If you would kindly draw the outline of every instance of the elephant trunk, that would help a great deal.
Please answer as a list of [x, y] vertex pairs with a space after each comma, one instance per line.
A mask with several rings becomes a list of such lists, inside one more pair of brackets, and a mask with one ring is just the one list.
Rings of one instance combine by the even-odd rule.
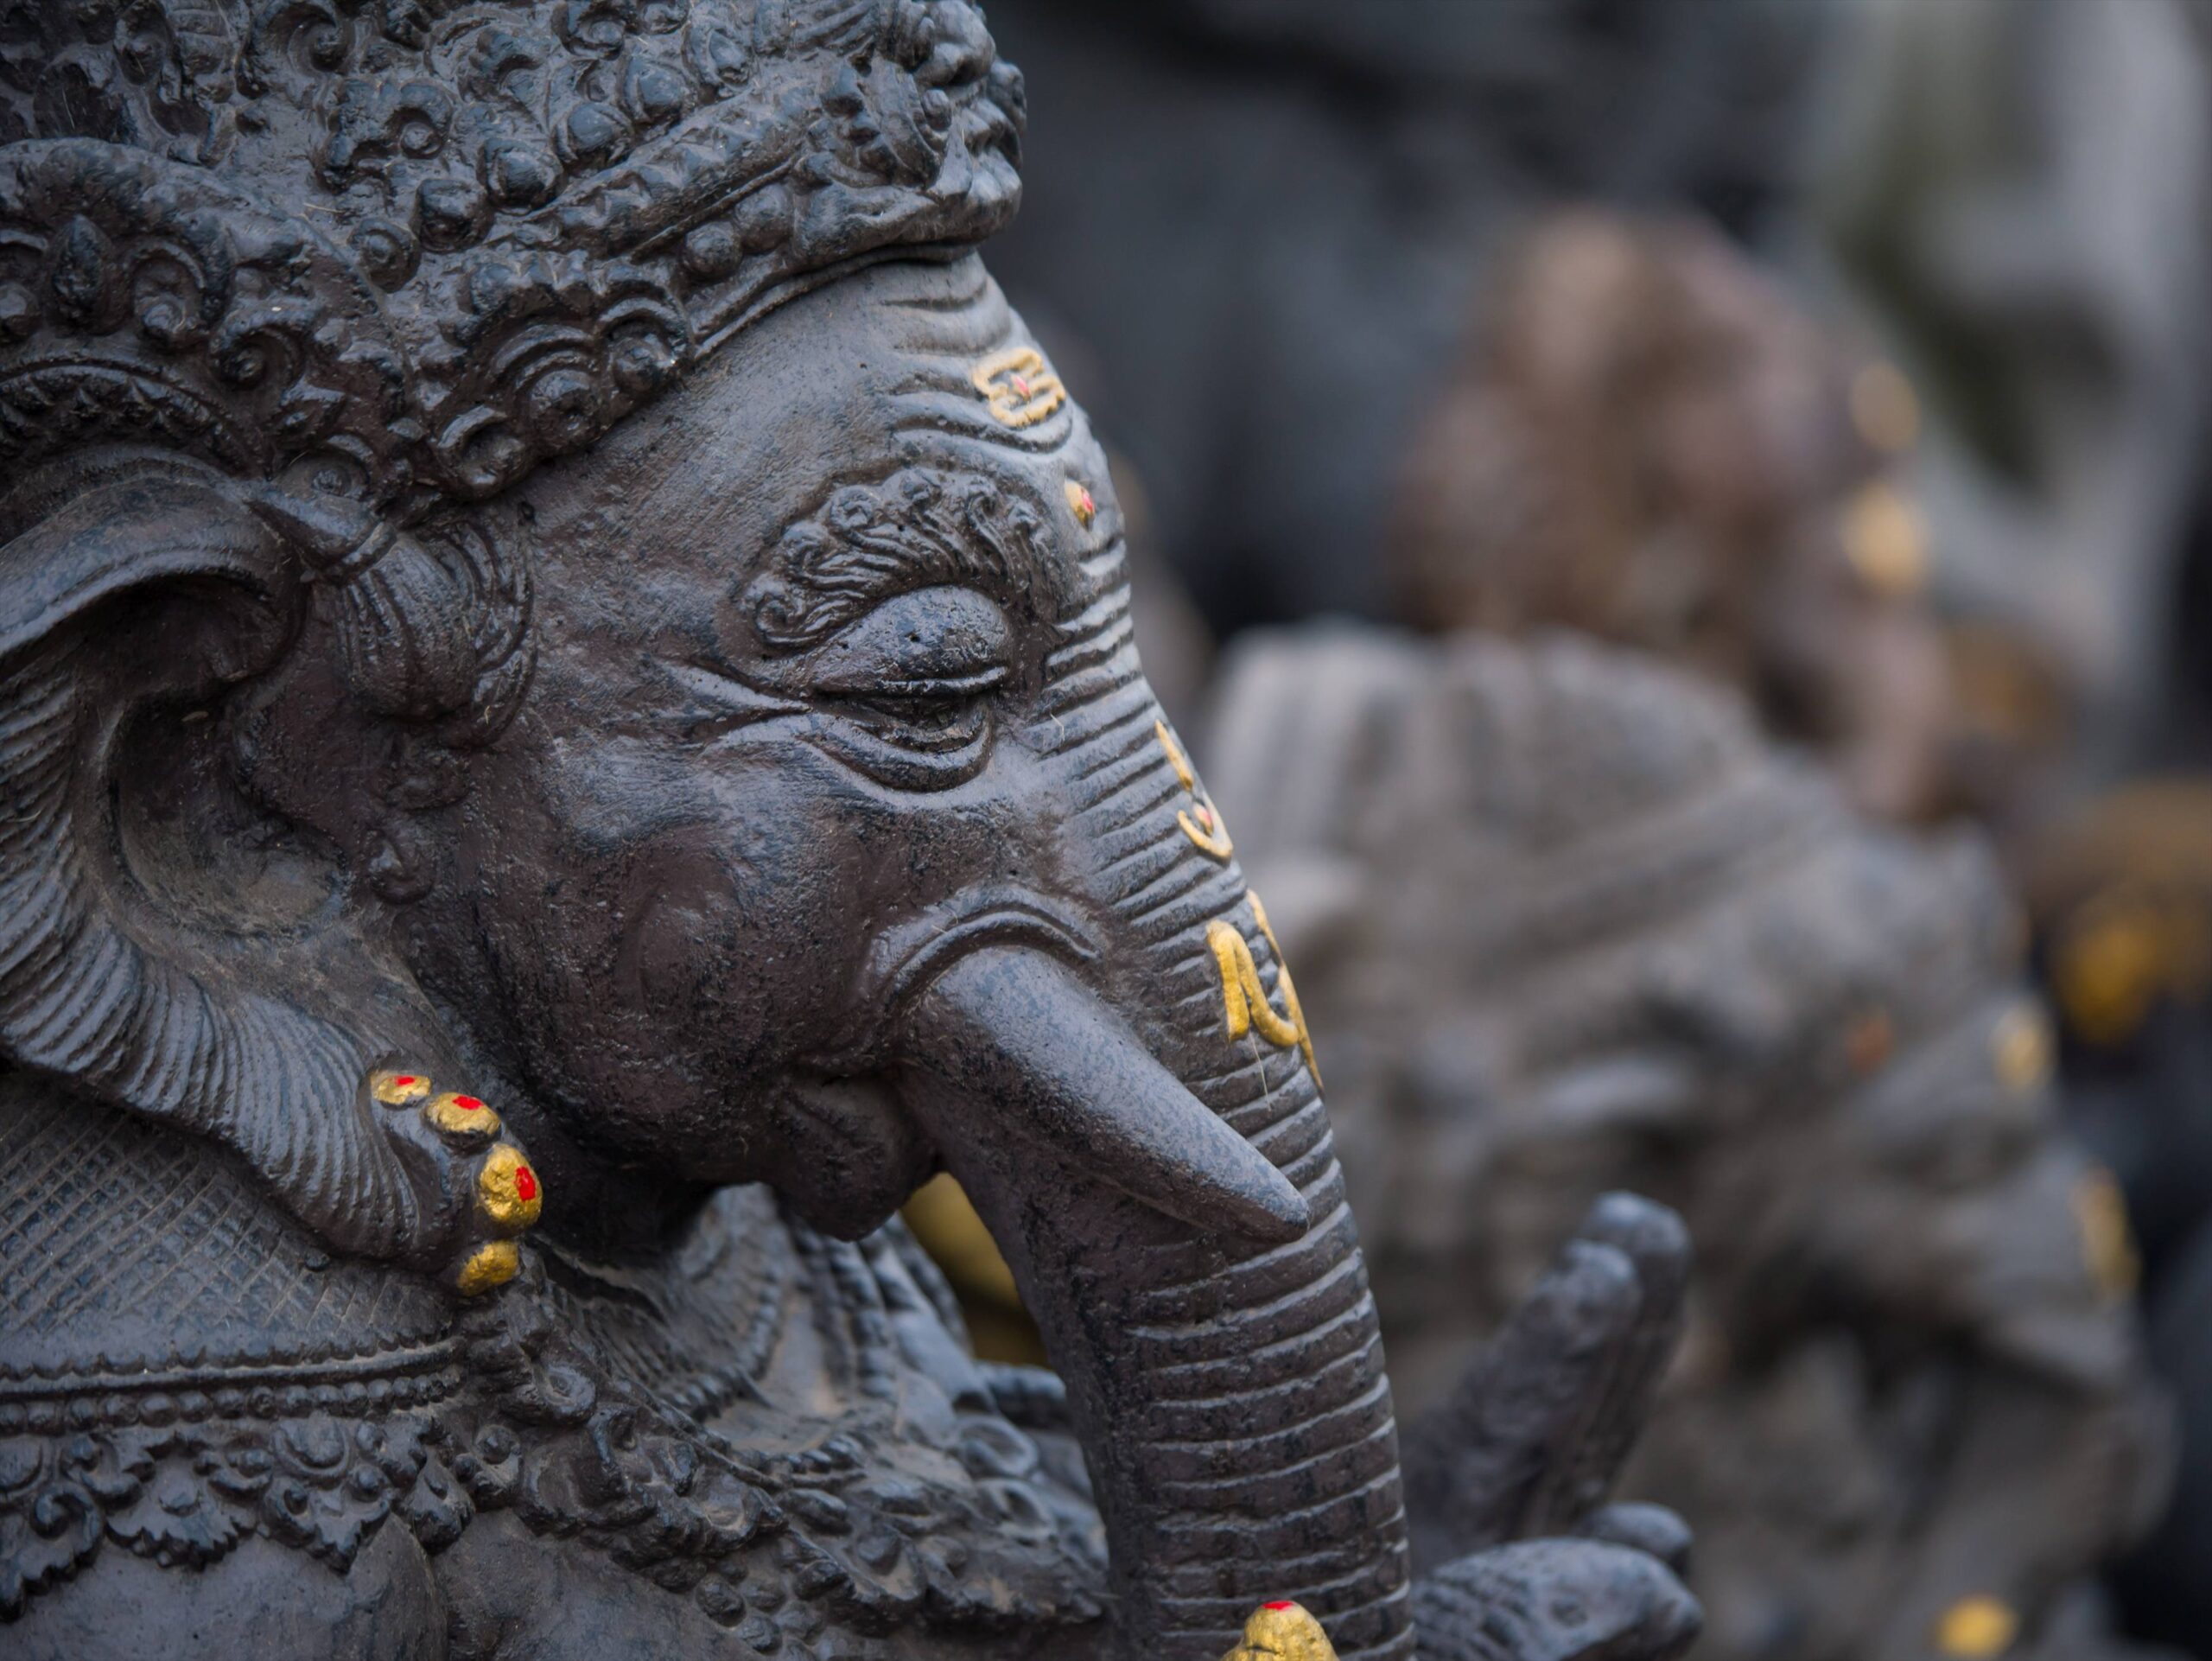
[[1344, 1658], [1411, 1657], [1407, 1547], [1395, 1429], [1374, 1306], [1313, 1071], [1297, 1045], [1226, 1029], [1219, 922], [1236, 928], [1251, 968], [1249, 992], [1288, 1002], [1287, 982], [1232, 860], [1177, 828], [1192, 785], [1145, 695], [1139, 720], [1126, 713], [1070, 760], [1094, 814], [1079, 843], [1104, 865], [1117, 961], [1085, 977], [1032, 946], [982, 946], [948, 966], [909, 1005], [903, 1032], [904, 1091], [1004, 1251], [1068, 1391], [1108, 1532], [1120, 1652], [1166, 1661], [1211, 1661], [1235, 1643], [1245, 1619], [1263, 1601], [1294, 1597], [1319, 1616]]

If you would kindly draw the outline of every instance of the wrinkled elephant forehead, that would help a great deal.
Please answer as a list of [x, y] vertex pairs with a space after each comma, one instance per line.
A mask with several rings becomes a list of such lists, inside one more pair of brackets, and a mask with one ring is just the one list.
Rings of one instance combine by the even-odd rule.
[[1065, 623], [1126, 582], [1120, 549], [1123, 522], [1109, 480], [1106, 459], [1069, 386], [978, 262], [971, 259], [942, 274], [944, 281], [914, 291], [889, 284], [881, 303], [902, 359], [888, 397], [892, 446], [901, 460], [957, 481], [959, 493], [1035, 524], [1009, 556], [1020, 566], [1007, 576], [1029, 599], [1039, 620]]

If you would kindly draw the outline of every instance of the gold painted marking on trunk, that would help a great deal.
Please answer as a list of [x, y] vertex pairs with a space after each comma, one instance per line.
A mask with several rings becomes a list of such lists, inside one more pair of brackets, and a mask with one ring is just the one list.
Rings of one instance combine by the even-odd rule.
[[1234, 854], [1234, 845], [1217, 810], [1199, 795], [1197, 780], [1189, 762], [1164, 721], [1155, 720], [1155, 735], [1184, 789], [1197, 799], [1194, 810], [1178, 810], [1177, 824], [1192, 843], [1211, 857], [1225, 863]]
[[1211, 819], [1214, 828], [1211, 832], [1201, 829], [1188, 811], [1179, 811], [1177, 819], [1179, 826], [1193, 843], [1211, 857], [1224, 862], [1235, 853], [1233, 844], [1217, 817], [1202, 806], [1200, 811]]
[[1248, 890], [1246, 896], [1260, 929], [1275, 956], [1284, 1012], [1279, 1015], [1269, 1002], [1254, 958], [1242, 932], [1232, 924], [1217, 918], [1207, 924], [1207, 938], [1221, 978], [1228, 1035], [1233, 1041], [1256, 1029], [1260, 1035], [1278, 1048], [1298, 1047], [1318, 1088], [1321, 1083], [1308, 1029], [1288, 967], [1256, 893]]
[[1196, 793], [1196, 779], [1185, 756], [1163, 720], [1155, 720], [1154, 726], [1155, 735], [1184, 789], [1192, 793]]
[[1338, 1661], [1338, 1654], [1318, 1620], [1298, 1603], [1285, 1601], [1268, 1603], [1246, 1620], [1242, 1642], [1223, 1657], [1221, 1661]]

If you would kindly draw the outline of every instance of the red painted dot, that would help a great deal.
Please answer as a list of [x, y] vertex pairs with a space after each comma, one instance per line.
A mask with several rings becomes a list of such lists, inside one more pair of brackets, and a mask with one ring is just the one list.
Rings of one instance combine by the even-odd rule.
[[472, 1112], [483, 1110], [486, 1104], [480, 1099], [469, 1095], [455, 1095], [452, 1099], [452, 1106], [464, 1111]]
[[404, 1088], [411, 1087], [419, 1082], [418, 1076], [410, 1074], [403, 1074], [393, 1077], [391, 1083], [395, 1087]]
[[526, 1164], [517, 1168], [515, 1174], [515, 1192], [519, 1201], [527, 1203], [536, 1199], [538, 1193], [538, 1183], [531, 1169]]
[[1294, 1602], [1286, 1601], [1268, 1602], [1263, 1607], [1269, 1611], [1278, 1612], [1289, 1610], [1297, 1607]]
[[1024, 377], [1017, 374], [1011, 378], [1012, 384], [1020, 396], [1027, 398], [1032, 395], [1033, 389], [1030, 382]]

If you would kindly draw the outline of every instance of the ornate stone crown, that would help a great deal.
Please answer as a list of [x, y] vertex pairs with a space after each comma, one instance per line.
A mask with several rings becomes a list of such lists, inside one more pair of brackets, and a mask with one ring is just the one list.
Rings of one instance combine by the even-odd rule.
[[405, 523], [442, 500], [478, 500], [512, 483], [543, 459], [583, 447], [785, 298], [874, 257], [958, 250], [998, 229], [1015, 208], [1022, 90], [966, 0], [0, 0], [0, 459], [16, 465], [100, 437], [139, 437], [262, 478], [301, 469]]

